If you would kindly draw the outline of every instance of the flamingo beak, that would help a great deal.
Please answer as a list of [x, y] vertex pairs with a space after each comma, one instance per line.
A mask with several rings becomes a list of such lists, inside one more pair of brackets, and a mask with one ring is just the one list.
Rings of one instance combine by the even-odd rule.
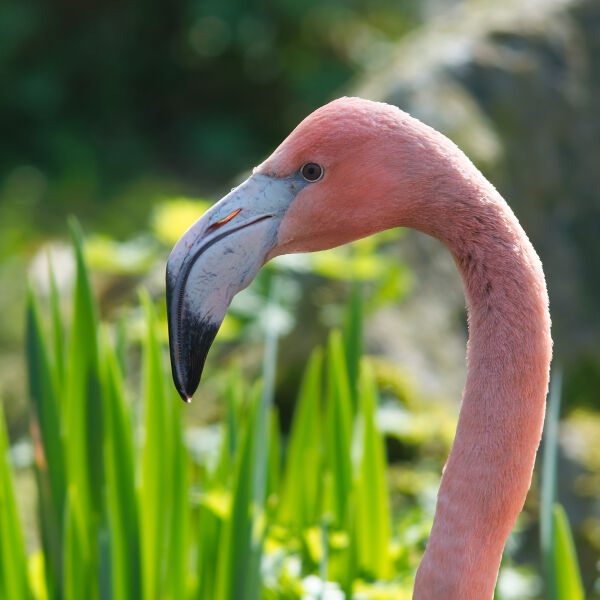
[[210, 209], [186, 231], [173, 248], [167, 263], [166, 278], [167, 308], [172, 373], [175, 386], [184, 401], [189, 402], [199, 383], [207, 354], [234, 295], [249, 285], [277, 245], [279, 225], [287, 209], [298, 193], [306, 184], [300, 175], [278, 178], [263, 175], [253, 175]]

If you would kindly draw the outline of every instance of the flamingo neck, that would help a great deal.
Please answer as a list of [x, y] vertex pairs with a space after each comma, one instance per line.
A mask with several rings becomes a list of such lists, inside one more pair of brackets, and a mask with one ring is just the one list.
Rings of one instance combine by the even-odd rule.
[[443, 473], [432, 531], [416, 578], [414, 600], [439, 599], [483, 600], [492, 598], [504, 545], [527, 495], [543, 423], [551, 353], [550, 323], [546, 287], [540, 260], [511, 210], [494, 188], [469, 162], [470, 167], [453, 173], [452, 181], [443, 186], [443, 197], [439, 187], [420, 215], [428, 215], [427, 222], [413, 222], [412, 226], [440, 238], [452, 253], [463, 280], [468, 309], [469, 339], [467, 349], [467, 378], [454, 442]]

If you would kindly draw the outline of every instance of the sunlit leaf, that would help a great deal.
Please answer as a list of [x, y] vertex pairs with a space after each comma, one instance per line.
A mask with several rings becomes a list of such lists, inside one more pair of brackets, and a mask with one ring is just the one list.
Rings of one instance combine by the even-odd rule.
[[362, 353], [362, 291], [359, 282], [354, 282], [348, 303], [344, 333], [344, 344], [348, 373], [349, 383], [354, 407], [356, 407], [360, 360]]
[[215, 474], [215, 480], [218, 485], [228, 486], [231, 481], [239, 437], [240, 417], [239, 412], [245, 396], [245, 387], [240, 373], [237, 368], [230, 368], [227, 374], [224, 398], [226, 405], [225, 417], [223, 425], [223, 433], [221, 441], [220, 455], [218, 465]]
[[[48, 341], [41, 322], [38, 301], [30, 288], [27, 295], [26, 341], [27, 370], [29, 383], [29, 392], [32, 405], [31, 430], [34, 451], [36, 474], [40, 497], [39, 507], [42, 543], [46, 555], [48, 584], [50, 589], [57, 590], [62, 579], [62, 544], [64, 505], [66, 489], [65, 461], [63, 453], [62, 421], [63, 417], [59, 398], [60, 364], [61, 360], [57, 357], [52, 361], [53, 352], [56, 348], [56, 337], [54, 346]], [[55, 328], [60, 327], [60, 323], [54, 323]]]
[[170, 442], [171, 434], [166, 403], [165, 383], [161, 361], [161, 354], [156, 332], [156, 319], [154, 309], [147, 293], [142, 293], [141, 297], [144, 308], [147, 330], [144, 345], [144, 376], [145, 442], [143, 447], [141, 488], [139, 492], [139, 508], [142, 564], [142, 597], [146, 600], [158, 600], [163, 597], [163, 589], [165, 573], [163, 559], [166, 548], [167, 538], [169, 499], [169, 470], [172, 457]]
[[181, 420], [182, 402], [172, 394], [174, 400], [167, 405], [171, 412], [170, 418], [171, 436], [171, 460], [168, 466], [170, 479], [169, 484], [172, 490], [168, 536], [168, 542], [166, 554], [167, 560], [167, 584], [168, 596], [176, 600], [184, 600], [186, 591], [186, 583], [188, 570], [187, 557], [190, 538], [188, 529], [189, 523], [189, 504], [188, 491], [189, 487], [188, 472], [188, 458], [183, 439], [183, 426]]
[[270, 447], [268, 452], [267, 483], [266, 493], [267, 497], [276, 498], [280, 488], [282, 446], [278, 414], [276, 408], [271, 409], [270, 428]]
[[360, 566], [375, 578], [385, 579], [391, 575], [391, 565], [389, 553], [391, 516], [386, 476], [386, 462], [383, 438], [377, 429], [375, 417], [377, 405], [377, 391], [369, 363], [363, 360], [360, 385], [360, 394], [362, 425], [362, 455], [357, 486], [357, 513], [356, 517], [358, 542], [357, 547]]
[[76, 259], [76, 278], [74, 294], [73, 321], [68, 357], [66, 412], [65, 432], [67, 446], [80, 451], [65, 452], [69, 485], [77, 487], [78, 507], [82, 514], [82, 519], [86, 526], [91, 525], [94, 521], [89, 514], [92, 509], [99, 513], [102, 500], [103, 474], [102, 453], [102, 407], [98, 369], [96, 308], [83, 255], [82, 244], [82, 235], [77, 222], [71, 221], [71, 227]]
[[556, 495], [557, 457], [558, 441], [558, 425], [560, 413], [562, 378], [561, 370], [556, 369], [552, 377], [544, 430], [543, 443], [543, 457], [540, 514], [540, 543], [546, 576], [545, 581], [549, 600], [561, 600], [558, 595], [557, 580], [555, 575], [554, 552], [554, 542], [555, 538], [553, 509]]
[[108, 520], [110, 529], [111, 552], [112, 596], [115, 600], [127, 600], [140, 597], [140, 559], [138, 518], [136, 502], [133, 449], [130, 418], [124, 395], [122, 377], [116, 356], [110, 348], [105, 335], [102, 350], [104, 367], [103, 378], [103, 385], [105, 413], [105, 435], [104, 448], [106, 471]]
[[64, 592], [65, 600], [79, 600], [83, 598], [94, 598], [97, 594], [93, 592], [92, 567], [90, 560], [90, 548], [87, 538], [85, 516], [79, 500], [78, 487], [69, 486], [65, 508], [65, 530], [64, 537], [65, 541], [64, 552]]
[[318, 516], [322, 471], [322, 444], [321, 437], [322, 417], [321, 413], [323, 356], [321, 349], [316, 349], [310, 357], [299, 392], [289, 440], [280, 506], [280, 517], [283, 522], [302, 531], [317, 521]]
[[255, 387], [252, 393], [251, 410], [242, 438], [235, 468], [232, 503], [230, 517], [226, 524], [220, 549], [218, 570], [217, 597], [223, 600], [249, 600], [255, 596], [255, 590], [250, 587], [255, 578], [252, 570], [257, 568], [256, 551], [253, 541], [253, 490], [255, 479], [254, 465], [255, 446], [257, 442], [256, 429], [256, 420], [262, 392], [261, 387]]
[[338, 527], [346, 526], [348, 502], [352, 489], [351, 443], [353, 422], [349, 382], [341, 335], [338, 331], [333, 331], [329, 338], [327, 358], [327, 375], [325, 429], [327, 454], [327, 458], [331, 477], [334, 524]]
[[9, 448], [3, 409], [0, 403], [0, 593], [0, 598], [26, 600], [32, 598], [28, 580], [28, 572], [20, 519], [17, 509], [15, 494], [12, 481], [12, 469], [9, 462], [8, 452]]
[[555, 504], [553, 508], [554, 543], [554, 565], [558, 600], [584, 600], [584, 592], [573, 538], [566, 513], [560, 504]]

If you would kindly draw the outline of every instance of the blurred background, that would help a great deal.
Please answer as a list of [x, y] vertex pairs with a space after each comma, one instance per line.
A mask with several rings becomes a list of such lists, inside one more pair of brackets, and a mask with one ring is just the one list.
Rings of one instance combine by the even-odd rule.
[[[550, 294], [555, 366], [564, 372], [559, 440], [559, 497], [573, 526], [585, 587], [592, 594], [600, 555], [600, 7], [598, 0], [461, 0], [302, 0], [183, 0], [153, 5], [136, 1], [6, 0], [0, 4], [0, 393], [11, 441], [28, 444], [28, 405], [23, 350], [25, 290], [28, 278], [41, 296], [48, 292], [47, 261], [50, 256], [62, 294], [73, 286], [74, 261], [67, 242], [66, 216], [75, 215], [86, 233], [86, 254], [102, 318], [109, 322], [127, 321], [135, 335], [139, 285], [146, 287], [156, 301], [164, 337], [164, 267], [168, 251], [179, 236], [207, 207], [245, 177], [307, 114], [333, 98], [349, 94], [393, 103], [448, 135], [463, 149], [509, 202], [543, 260]], [[365, 313], [365, 351], [372, 356], [383, 395], [402, 397], [407, 404], [442, 407], [452, 431], [465, 375], [466, 317], [461, 285], [450, 257], [440, 243], [415, 232], [393, 231], [345, 249], [277, 260], [235, 301], [206, 368], [206, 380], [185, 418], [190, 428], [218, 422], [222, 413], [219, 374], [224, 365], [238, 364], [249, 379], [260, 373], [266, 304], [270, 280], [276, 275], [282, 282], [280, 353], [275, 395], [283, 436], [288, 432], [300, 376], [312, 348], [323, 343], [330, 328], [343, 325], [345, 304], [352, 281], [362, 282]], [[539, 564], [535, 479], [518, 539], [509, 549], [527, 590], [511, 597], [541, 597], [534, 575]], [[410, 431], [386, 431], [387, 457], [404, 474], [434, 446], [441, 430], [421, 420]], [[391, 488], [398, 507], [424, 483], [392, 476]], [[29, 484], [23, 468], [22, 490]]]

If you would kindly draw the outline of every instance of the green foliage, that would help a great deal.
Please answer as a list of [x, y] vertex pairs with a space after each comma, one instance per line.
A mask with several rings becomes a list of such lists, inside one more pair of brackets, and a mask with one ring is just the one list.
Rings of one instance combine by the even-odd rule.
[[139, 597], [140, 584], [139, 573], [139, 545], [138, 506], [136, 500], [134, 455], [130, 417], [128, 406], [123, 400], [124, 394], [122, 376], [116, 356], [110, 345], [107, 334], [102, 337], [101, 349], [103, 370], [102, 376], [105, 418], [104, 460], [106, 471], [106, 497], [109, 529], [112, 542], [111, 562], [112, 586], [112, 599], [117, 600], [126, 600]]
[[327, 379], [325, 419], [324, 427], [326, 440], [326, 457], [328, 473], [326, 495], [330, 497], [328, 507], [332, 514], [333, 520], [336, 526], [341, 528], [348, 524], [348, 504], [352, 490], [352, 475], [351, 452], [352, 428], [353, 415], [348, 377], [344, 354], [341, 332], [333, 331], [329, 339], [327, 358]]
[[554, 562], [557, 597], [561, 600], [584, 600], [584, 594], [578, 562], [572, 535], [567, 516], [563, 507], [559, 504], [554, 504], [553, 509], [554, 549]]
[[59, 393], [64, 387], [63, 344], [60, 336], [61, 326], [58, 311], [58, 299], [54, 286], [51, 301], [54, 335], [54, 343], [48, 339], [42, 326], [38, 302], [34, 294], [29, 289], [26, 316], [26, 349], [31, 407], [32, 433], [37, 457], [35, 464], [40, 501], [42, 542], [46, 559], [46, 572], [49, 587], [54, 590], [62, 580], [62, 556], [61, 552], [63, 528], [62, 523], [65, 500], [66, 479], [62, 429], [63, 413]]
[[65, 509], [64, 558], [64, 585], [63, 592], [65, 600], [76, 600], [80, 598], [98, 598], [98, 593], [95, 587], [96, 579], [93, 575], [93, 570], [91, 550], [86, 529], [91, 523], [85, 521], [85, 514], [81, 505], [77, 487], [73, 484], [68, 491]]
[[[32, 589], [41, 590], [49, 598], [102, 600], [211, 598], [257, 600], [277, 590], [299, 597], [303, 576], [320, 572], [323, 579], [337, 579], [349, 593], [361, 574], [383, 580], [392, 577], [390, 517], [382, 436], [375, 427], [376, 387], [366, 362], [361, 366], [360, 295], [353, 295], [346, 333], [332, 332], [326, 353], [316, 350], [307, 367], [289, 440], [283, 444], [273, 403], [278, 331], [275, 325], [268, 331], [262, 381], [248, 390], [236, 368], [229, 371], [225, 388], [226, 412], [216, 466], [191, 455], [184, 444], [180, 402], [175, 398], [165, 363], [165, 352], [153, 303], [146, 292], [141, 295], [143, 317], [141, 405], [130, 404], [122, 370], [125, 341], [121, 327], [115, 333], [107, 326], [99, 327], [78, 225], [72, 224], [77, 273], [73, 297], [73, 317], [66, 345], [56, 289], [53, 283], [48, 301], [50, 330], [46, 331], [39, 298], [29, 290], [27, 309], [27, 352], [44, 568], [33, 571]], [[2, 463], [2, 519], [11, 526], [2, 528], [1, 569], [13, 575], [1, 580], [13, 597], [28, 598], [30, 582], [7, 462]], [[261, 565], [280, 556], [273, 574], [266, 581]], [[267, 310], [276, 310], [279, 285], [275, 279]], [[301, 561], [301, 569], [293, 574], [283, 566], [295, 557]], [[358, 462], [352, 460], [352, 437], [357, 439]], [[143, 422], [143, 435], [138, 446], [136, 421]]]
[[77, 448], [79, 452], [65, 451], [68, 485], [74, 486], [77, 491], [78, 506], [82, 513], [82, 519], [88, 529], [87, 534], [90, 540], [97, 538], [97, 519], [101, 510], [103, 479], [102, 448], [102, 405], [100, 393], [97, 348], [97, 324], [96, 309], [92, 294], [87, 270], [84, 263], [81, 232], [76, 224], [72, 223], [71, 228], [75, 249], [76, 267], [77, 271], [73, 303], [73, 321], [68, 352], [68, 366], [65, 390], [64, 426], [66, 439], [65, 443], [67, 448]]
[[141, 485], [140, 496], [142, 500], [140, 508], [141, 557], [142, 561], [142, 597], [146, 600], [160, 599], [164, 592], [164, 580], [166, 575], [163, 554], [167, 544], [167, 532], [169, 512], [169, 497], [172, 492], [169, 479], [170, 466], [172, 459], [170, 449], [170, 432], [165, 382], [161, 365], [160, 349], [156, 337], [156, 328], [154, 310], [148, 297], [144, 295], [142, 299], [148, 326], [144, 347], [145, 432], [146, 442], [143, 447]]
[[346, 356], [349, 380], [354, 405], [356, 408], [358, 376], [363, 347], [362, 346], [362, 327], [363, 323], [362, 306], [362, 299], [361, 288], [358, 282], [355, 281], [351, 293], [346, 317], [344, 337], [344, 345]]
[[27, 574], [27, 564], [18, 512], [15, 497], [11, 469], [8, 459], [8, 443], [3, 412], [0, 407], [0, 598], [16, 598], [26, 600], [31, 598], [31, 594]]
[[253, 528], [256, 507], [253, 504], [253, 479], [254, 471], [253, 459], [256, 455], [256, 447], [260, 442], [256, 437], [257, 406], [262, 392], [258, 387], [253, 390], [250, 415], [240, 445], [235, 467], [230, 518], [226, 522], [223, 542], [221, 548], [217, 589], [217, 597], [226, 600], [251, 600], [257, 598], [259, 594], [257, 569], [259, 565], [260, 545], [253, 538], [254, 533]]
[[377, 389], [369, 364], [364, 362], [362, 368], [360, 393], [363, 436], [362, 454], [358, 479], [356, 483], [357, 491], [357, 534], [359, 561], [360, 566], [375, 579], [386, 579], [391, 577], [391, 558], [390, 554], [391, 518], [388, 488], [386, 478], [386, 462], [383, 438], [376, 425]]
[[319, 519], [319, 499], [322, 493], [321, 482], [313, 474], [321, 472], [323, 463], [321, 410], [323, 354], [322, 349], [316, 349], [310, 358], [299, 392], [295, 416], [289, 438], [286, 465], [279, 507], [281, 522], [299, 534]]
[[[274, 324], [268, 332], [262, 379], [249, 388], [236, 368], [228, 369], [224, 387], [225, 413], [216, 461], [195, 453], [184, 444], [181, 404], [171, 388], [163, 336], [153, 303], [146, 291], [141, 294], [144, 333], [136, 349], [142, 358], [140, 402], [131, 401], [122, 368], [127, 339], [121, 327], [98, 326], [97, 312], [81, 247], [81, 236], [75, 224], [72, 228], [78, 274], [73, 296], [73, 318], [65, 344], [57, 291], [52, 287], [48, 300], [49, 330], [45, 327], [40, 299], [30, 289], [27, 307], [27, 353], [42, 552], [26, 558], [3, 425], [0, 429], [0, 598], [74, 600], [81, 598], [125, 600], [257, 600], [315, 598], [330, 588], [363, 598], [409, 598], [416, 566], [428, 531], [429, 518], [418, 505], [401, 515], [393, 514], [384, 438], [377, 424], [379, 394], [373, 362], [362, 356], [362, 304], [358, 287], [351, 296], [345, 332], [332, 331], [325, 350], [315, 349], [306, 367], [288, 440], [281, 438], [273, 398], [278, 332]], [[555, 571], [556, 599], [582, 597], [576, 559], [565, 514], [557, 507], [551, 515], [552, 534], [549, 558]], [[273, 282], [267, 310], [276, 310], [280, 284]]]

